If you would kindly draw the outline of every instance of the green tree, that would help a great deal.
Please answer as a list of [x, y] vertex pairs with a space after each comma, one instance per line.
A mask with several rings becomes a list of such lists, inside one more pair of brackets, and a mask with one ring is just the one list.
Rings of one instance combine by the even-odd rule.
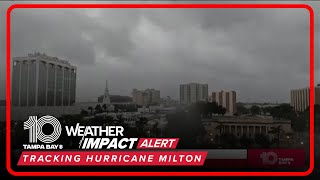
[[120, 105], [116, 104], [114, 106], [114, 111], [117, 112], [119, 111], [119, 106]]
[[105, 118], [101, 116], [96, 116], [93, 118], [93, 122], [95, 125], [104, 126], [108, 123], [105, 122], [107, 122]]
[[244, 136], [241, 136], [240, 140], [239, 140], [241, 147], [246, 148], [250, 148], [253, 142], [252, 139], [248, 138], [246, 135], [242, 135]]
[[[221, 143], [221, 139], [223, 126], [222, 123], [219, 123], [218, 127], [217, 125], [215, 129], [219, 131], [218, 140], [219, 138], [219, 143]], [[217, 138], [216, 137], [216, 139], [217, 139]]]
[[275, 144], [276, 142], [277, 144], [278, 149], [280, 146], [280, 141], [281, 135], [284, 131], [282, 128], [281, 124], [280, 126], [275, 127], [271, 127], [271, 131], [270, 129], [269, 133], [277, 135], [276, 136], [276, 138], [274, 140]]
[[101, 113], [102, 111], [101, 105], [99, 104], [97, 104], [95, 108], [95, 112], [97, 113]]
[[88, 107], [88, 111], [89, 109], [91, 116], [93, 113], [93, 109], [90, 105], [90, 107]]
[[178, 137], [180, 138], [178, 146], [178, 148], [189, 148], [197, 146], [198, 145], [193, 142], [196, 142], [197, 136], [201, 130], [201, 126], [202, 126], [200, 113], [195, 109], [191, 108], [188, 112], [184, 111], [178, 111], [174, 113], [168, 115], [167, 122], [168, 120], [167, 129], [167, 136], [170, 137]]
[[222, 134], [222, 130], [223, 126], [222, 123], [219, 123], [218, 127], [217, 125], [215, 129], [218, 130], [219, 130], [219, 136], [223, 135]]
[[249, 109], [246, 108], [242, 103], [238, 103], [236, 107], [237, 107], [237, 114], [240, 115], [249, 114], [250, 113]]
[[208, 106], [206, 102], [201, 101], [196, 103], [191, 108], [191, 110], [192, 112], [198, 114], [202, 117], [208, 117], [209, 111], [209, 110]]
[[271, 144], [270, 140], [269, 139], [266, 135], [262, 134], [256, 134], [255, 137], [255, 143], [261, 147], [259, 148], [269, 148]]
[[224, 116], [226, 112], [226, 108], [223, 107], [221, 111], [221, 114]]
[[226, 108], [225, 108], [220, 105], [217, 107], [217, 111], [219, 115], [224, 115], [226, 112]]
[[273, 107], [271, 111], [271, 116], [272, 114], [273, 118], [278, 119], [282, 119], [295, 120], [297, 116], [297, 114], [294, 110], [292, 106], [289, 105], [291, 104], [281, 104], [281, 105]]
[[159, 123], [158, 122], [154, 122], [156, 123], [151, 127], [150, 132], [151, 135], [155, 137], [158, 137], [159, 135], [159, 128], [158, 127]]
[[268, 112], [271, 116], [273, 107], [269, 106], [266, 107], [262, 109], [264, 109], [264, 113], [267, 114]]
[[261, 110], [259, 106], [253, 105], [250, 109], [252, 115], [256, 115], [261, 114]]
[[83, 116], [87, 116], [88, 115], [88, 111], [82, 109], [80, 114]]
[[214, 102], [211, 103], [211, 112], [214, 114], [218, 114], [218, 103], [214, 101]]
[[107, 125], [114, 125], [116, 121], [114, 117], [110, 116], [106, 116], [105, 119]]
[[103, 104], [102, 107], [105, 112], [107, 111], [107, 105], [105, 104]]
[[233, 134], [229, 133], [225, 133], [221, 135], [221, 145], [224, 147], [229, 148], [233, 148], [237, 146], [238, 141], [237, 137]]
[[149, 120], [145, 117], [139, 117], [139, 119], [140, 120], [136, 121], [136, 128], [137, 136], [140, 137], [147, 136], [147, 134], [144, 130], [144, 128], [146, 125], [148, 121]]
[[295, 132], [299, 132], [298, 133], [307, 131], [309, 126], [309, 121], [310, 117], [309, 115], [309, 111], [305, 112], [304, 111], [303, 115], [299, 116], [298, 115], [295, 119], [291, 120], [292, 124], [292, 127]]

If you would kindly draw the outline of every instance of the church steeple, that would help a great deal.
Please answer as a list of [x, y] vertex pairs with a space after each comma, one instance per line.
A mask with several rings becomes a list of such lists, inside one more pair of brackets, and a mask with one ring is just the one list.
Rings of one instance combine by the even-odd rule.
[[110, 104], [110, 100], [108, 86], [108, 82], [106, 79], [106, 85], [103, 99], [103, 103], [106, 104]]

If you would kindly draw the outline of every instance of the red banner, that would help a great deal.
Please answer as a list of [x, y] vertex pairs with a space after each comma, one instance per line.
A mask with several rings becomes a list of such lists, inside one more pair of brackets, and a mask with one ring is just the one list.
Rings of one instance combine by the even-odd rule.
[[207, 155], [207, 151], [106, 151], [87, 151], [83, 152], [71, 151], [24, 151], [21, 155], [19, 160], [18, 165], [31, 166], [138, 166], [197, 166], [201, 166], [203, 165]]

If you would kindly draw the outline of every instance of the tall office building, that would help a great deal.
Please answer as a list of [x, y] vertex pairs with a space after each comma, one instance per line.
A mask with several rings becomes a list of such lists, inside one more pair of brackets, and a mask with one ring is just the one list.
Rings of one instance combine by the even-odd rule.
[[[308, 86], [307, 88], [297, 89], [291, 90], [290, 95], [291, 106], [294, 107], [295, 111], [302, 112], [306, 110], [309, 107], [310, 103], [309, 101], [310, 97], [310, 89]], [[315, 88], [315, 99], [314, 103], [316, 104], [320, 104], [320, 85], [318, 84]]]
[[143, 91], [137, 90], [138, 89], [133, 89], [132, 96], [133, 103], [139, 105], [143, 106], [152, 105], [158, 105], [160, 102], [160, 92], [159, 90], [151, 89], [147, 89]]
[[222, 106], [222, 107], [226, 108], [226, 114], [229, 115], [233, 115], [237, 112], [236, 103], [236, 93], [237, 92], [233, 91], [228, 92], [222, 91], [218, 92], [212, 92], [212, 102], [216, 102], [217, 104]]
[[190, 104], [195, 103], [199, 101], [207, 101], [208, 99], [208, 84], [189, 83], [190, 84], [181, 84], [180, 87], [180, 103], [183, 104]]
[[13, 106], [68, 106], [72, 105], [75, 101], [76, 93], [76, 67], [69, 64], [70, 63], [64, 60], [61, 60], [55, 57], [51, 57], [44, 54], [35, 53], [33, 54], [29, 54], [25, 57], [13, 57], [12, 89], [12, 102]]

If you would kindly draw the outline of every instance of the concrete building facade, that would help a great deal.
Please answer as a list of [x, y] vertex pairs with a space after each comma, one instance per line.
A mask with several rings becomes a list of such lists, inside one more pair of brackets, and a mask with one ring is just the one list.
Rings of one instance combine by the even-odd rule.
[[[310, 103], [310, 88], [308, 87], [306, 88], [290, 90], [290, 103], [293, 108], [294, 106], [295, 111], [299, 112], [303, 112], [304, 111], [309, 107]], [[317, 85], [315, 88], [315, 96], [314, 103], [319, 105], [320, 103], [320, 85]]]
[[180, 104], [190, 104], [195, 103], [201, 101], [208, 101], [208, 84], [190, 83], [188, 84], [181, 84], [180, 87]]
[[147, 89], [143, 91], [137, 90], [138, 89], [133, 89], [132, 96], [133, 103], [141, 106], [156, 105], [160, 104], [160, 90], [151, 89]]
[[77, 68], [65, 60], [61, 60], [55, 57], [51, 57], [40, 53], [34, 53], [24, 57], [13, 57], [12, 80], [12, 106], [26, 106], [30, 107], [37, 106], [69, 106], [75, 103], [76, 91], [76, 74]]
[[226, 108], [226, 114], [229, 115], [233, 115], [237, 112], [236, 103], [237, 102], [236, 93], [235, 91], [225, 92], [226, 91], [221, 91], [219, 92], [212, 92], [211, 100], [212, 102], [216, 102], [217, 104], [222, 106], [222, 107]]
[[255, 134], [262, 134], [266, 135], [271, 139], [276, 137], [276, 134], [268, 133], [273, 129], [271, 128], [276, 128], [280, 126], [283, 133], [284, 134], [288, 133], [292, 133], [293, 131], [291, 127], [291, 120], [275, 120], [270, 116], [238, 116], [230, 117], [226, 116], [222, 117], [216, 117], [212, 119], [203, 119], [202, 122], [207, 133], [214, 137], [218, 135], [226, 133], [230, 133], [234, 135], [239, 138], [243, 136], [250, 138], [255, 138]]

